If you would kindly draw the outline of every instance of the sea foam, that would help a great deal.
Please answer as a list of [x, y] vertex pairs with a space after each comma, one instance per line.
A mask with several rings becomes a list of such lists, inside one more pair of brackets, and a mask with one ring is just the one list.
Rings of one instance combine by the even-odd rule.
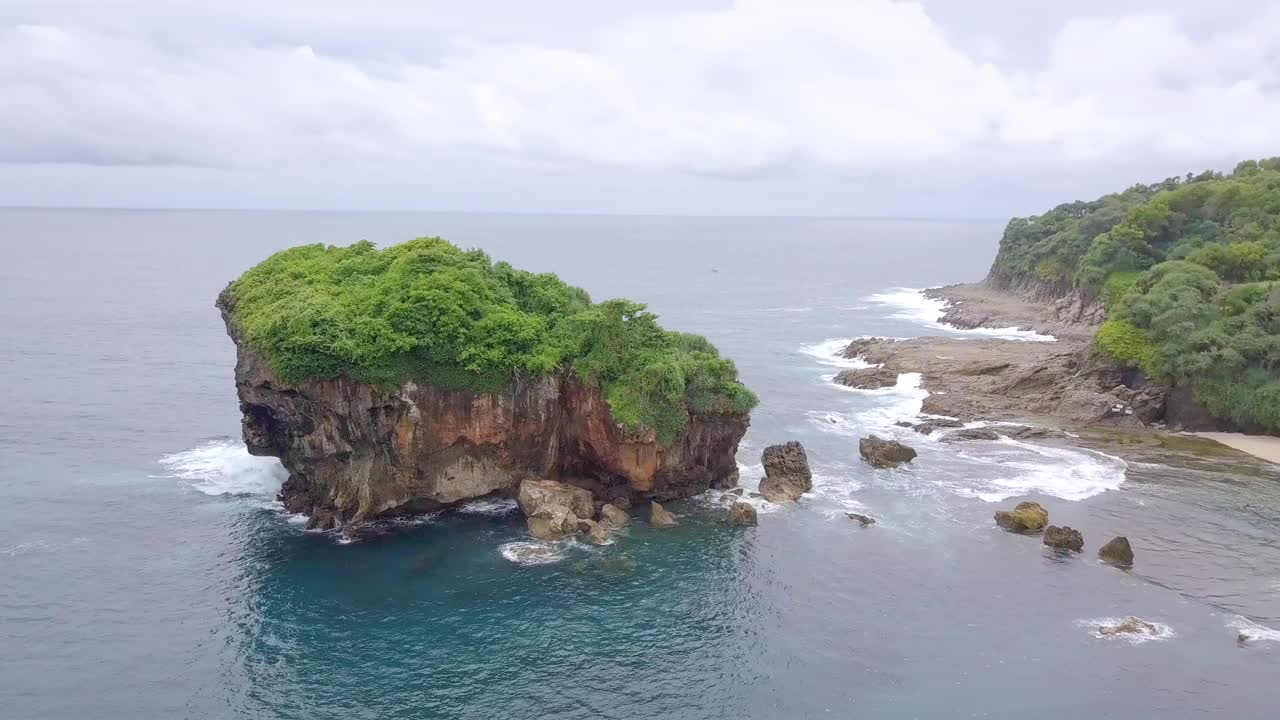
[[498, 550], [502, 557], [509, 561], [520, 565], [529, 566], [551, 564], [563, 560], [567, 555], [567, 544], [554, 542], [530, 540], [528, 541], [513, 541], [500, 545]]
[[1003, 438], [998, 441], [983, 443], [982, 454], [961, 448], [956, 455], [979, 466], [965, 473], [965, 479], [948, 482], [958, 494], [975, 497], [988, 502], [995, 502], [1032, 493], [1038, 493], [1070, 501], [1082, 500], [1109, 490], [1117, 490], [1126, 479], [1127, 463], [1120, 458], [1092, 450], [1049, 446]]
[[961, 336], [984, 337], [1022, 341], [1053, 342], [1057, 339], [1053, 336], [1013, 327], [1003, 328], [987, 328], [983, 327], [968, 329], [959, 328], [940, 322], [946, 311], [947, 302], [926, 297], [923, 290], [910, 288], [894, 288], [887, 291], [869, 296], [867, 300], [898, 309], [891, 317], [913, 321], [934, 329]]
[[830, 338], [818, 343], [802, 346], [800, 352], [813, 358], [822, 364], [835, 367], [846, 368], [867, 368], [872, 366], [867, 362], [857, 358], [844, 358], [842, 352], [855, 338]]
[[1096, 638], [1112, 641], [1125, 642], [1136, 645], [1154, 641], [1166, 641], [1176, 637], [1176, 633], [1172, 627], [1161, 622], [1148, 621], [1154, 628], [1153, 632], [1103, 634], [1099, 629], [1104, 626], [1113, 626], [1122, 622], [1127, 618], [1115, 617], [1101, 617], [1097, 618], [1077, 620], [1075, 625], [1087, 629]]
[[275, 496], [288, 474], [277, 458], [252, 456], [242, 442], [223, 439], [209, 442], [185, 451], [164, 456], [159, 461], [175, 477], [188, 481], [192, 487], [208, 495], [242, 495]]

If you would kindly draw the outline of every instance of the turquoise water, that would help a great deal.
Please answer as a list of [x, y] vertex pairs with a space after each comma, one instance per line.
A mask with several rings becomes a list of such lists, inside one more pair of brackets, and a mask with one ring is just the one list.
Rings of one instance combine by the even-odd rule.
[[[832, 387], [840, 341], [862, 334], [906, 336], [945, 332], [907, 289], [980, 277], [994, 252], [1000, 223], [363, 214], [3, 211], [4, 262], [0, 264], [0, 345], [4, 366], [0, 429], [0, 707], [13, 718], [679, 718], [1204, 716], [1272, 718], [1280, 690], [1280, 474], [1224, 456], [1192, 460], [1157, 450], [1125, 455], [1004, 443], [949, 446], [906, 433], [921, 454], [911, 469], [876, 473], [858, 461], [855, 439], [916, 411], [921, 394], [908, 383], [870, 394]], [[715, 494], [674, 504], [681, 526], [657, 532], [640, 520], [611, 546], [531, 545], [511, 504], [488, 502], [370, 531], [354, 542], [308, 531], [272, 504], [281, 468], [242, 451], [231, 371], [234, 355], [211, 302], [223, 284], [274, 249], [301, 242], [391, 241], [436, 233], [525, 267], [555, 271], [600, 298], [621, 295], [648, 301], [668, 326], [706, 334], [731, 358], [763, 400], [740, 452], [744, 486], [755, 487], [762, 447], [788, 438], [804, 441], [815, 467], [816, 491], [797, 507], [762, 506], [758, 528], [729, 528]], [[1084, 531], [1086, 554], [1067, 558], [993, 528], [991, 512], [1025, 498], [1045, 503], [1055, 521]], [[1131, 613], [1161, 624], [1160, 638], [1140, 643], [1095, 637], [1098, 622]], [[1139, 563], [1128, 573], [1095, 562], [1096, 546], [1117, 532], [1131, 537]], [[843, 517], [850, 510], [874, 515], [879, 524], [865, 530]], [[1257, 639], [1237, 645], [1241, 629]]]

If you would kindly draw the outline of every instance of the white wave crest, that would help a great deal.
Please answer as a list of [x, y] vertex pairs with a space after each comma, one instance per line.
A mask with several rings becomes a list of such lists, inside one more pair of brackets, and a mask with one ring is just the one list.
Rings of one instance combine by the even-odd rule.
[[458, 506], [457, 510], [462, 513], [495, 516], [500, 516], [510, 514], [518, 509], [518, 502], [512, 498], [499, 496], [482, 498], [470, 501]]
[[503, 558], [511, 562], [525, 566], [552, 564], [563, 560], [567, 555], [567, 545], [562, 543], [535, 541], [514, 541], [502, 544], [498, 549]]
[[986, 337], [1001, 339], [1043, 342], [1056, 342], [1055, 337], [1028, 330], [1022, 330], [1015, 327], [1003, 328], [981, 328], [963, 329], [939, 322], [946, 311], [947, 304], [943, 301], [926, 297], [922, 289], [904, 288], [894, 288], [887, 291], [871, 295], [867, 299], [873, 302], [897, 308], [891, 317], [913, 321], [934, 329], [961, 336]]
[[1127, 463], [1120, 458], [1091, 450], [1040, 445], [1003, 438], [998, 441], [983, 444], [983, 455], [962, 449], [956, 455], [978, 465], [977, 474], [949, 483], [958, 494], [993, 502], [1033, 493], [1039, 493], [1070, 501], [1082, 500], [1109, 490], [1117, 490], [1126, 478]]
[[857, 435], [867, 428], [887, 428], [903, 418], [917, 415], [929, 392], [921, 387], [922, 377], [920, 373], [901, 373], [894, 386], [872, 389], [853, 388], [832, 383], [831, 386], [842, 391], [856, 394], [876, 401], [873, 407], [849, 413], [842, 413], [827, 411], [811, 411], [807, 413], [811, 421], [824, 431], [845, 435]]
[[1248, 642], [1262, 641], [1267, 642], [1280, 642], [1280, 631], [1252, 621], [1241, 616], [1234, 616], [1227, 623], [1228, 627], [1234, 630]]
[[1096, 638], [1114, 641], [1124, 641], [1135, 645], [1153, 641], [1164, 641], [1177, 637], [1173, 627], [1163, 623], [1147, 621], [1155, 630], [1150, 631], [1106, 634], [1100, 631], [1103, 626], [1113, 626], [1123, 622], [1128, 618], [1114, 617], [1100, 617], [1096, 618], [1077, 620], [1075, 625], [1087, 629]]
[[841, 368], [868, 368], [872, 365], [858, 358], [844, 358], [842, 352], [855, 338], [830, 338], [818, 343], [802, 346], [799, 352], [814, 358], [821, 364]]
[[175, 477], [188, 481], [192, 487], [208, 495], [254, 495], [275, 496], [288, 474], [277, 458], [252, 456], [241, 441], [215, 440], [185, 451], [164, 456], [159, 461]]

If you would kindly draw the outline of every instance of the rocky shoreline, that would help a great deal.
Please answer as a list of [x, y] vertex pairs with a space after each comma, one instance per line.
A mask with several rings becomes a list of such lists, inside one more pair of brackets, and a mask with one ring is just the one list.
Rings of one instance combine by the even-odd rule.
[[920, 373], [923, 388], [931, 392], [920, 411], [927, 416], [944, 416], [964, 421], [1007, 421], [1067, 427], [1166, 428], [1174, 430], [1219, 430], [1224, 424], [1210, 417], [1188, 394], [1150, 381], [1138, 371], [1121, 367], [1093, 346], [1093, 336], [1105, 315], [1100, 306], [1069, 294], [1052, 302], [1037, 302], [983, 283], [942, 287], [925, 291], [926, 297], [947, 303], [940, 321], [960, 329], [1011, 328], [1053, 336], [1053, 342], [978, 337], [931, 336], [906, 340], [871, 338], [852, 341], [841, 355], [866, 362], [871, 367], [845, 370], [834, 381], [854, 388], [877, 388], [894, 384], [899, 373]]

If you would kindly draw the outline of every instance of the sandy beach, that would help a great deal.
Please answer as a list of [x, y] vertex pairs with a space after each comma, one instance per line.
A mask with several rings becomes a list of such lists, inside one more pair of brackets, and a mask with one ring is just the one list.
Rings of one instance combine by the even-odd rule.
[[1275, 464], [1280, 464], [1280, 437], [1271, 436], [1251, 435], [1240, 433], [1214, 432], [1199, 432], [1194, 434], [1200, 437], [1207, 438]]

